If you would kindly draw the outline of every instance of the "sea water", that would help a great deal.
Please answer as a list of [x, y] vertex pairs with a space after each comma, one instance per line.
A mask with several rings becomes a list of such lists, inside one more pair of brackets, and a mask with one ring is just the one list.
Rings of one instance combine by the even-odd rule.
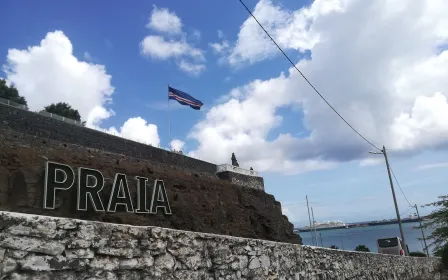
[[[323, 247], [329, 247], [333, 245], [337, 246], [339, 249], [350, 250], [354, 250], [357, 245], [364, 245], [369, 248], [371, 252], [378, 252], [376, 240], [381, 238], [400, 237], [400, 233], [398, 224], [389, 224], [387, 225], [382, 225], [354, 228], [334, 229], [317, 231], [318, 238], [318, 246], [321, 246], [321, 238], [322, 240]], [[420, 224], [418, 223], [402, 223], [404, 236], [410, 252], [421, 251], [419, 252], [424, 252], [423, 247], [424, 247], [423, 242], [418, 239], [422, 237], [421, 229], [413, 229]], [[299, 234], [302, 237], [304, 245], [313, 245], [311, 232], [303, 232]], [[431, 231], [428, 229], [424, 231], [426, 237], [430, 235]], [[431, 241], [427, 239], [427, 244], [429, 247]], [[432, 254], [432, 248], [429, 248], [430, 254]]]

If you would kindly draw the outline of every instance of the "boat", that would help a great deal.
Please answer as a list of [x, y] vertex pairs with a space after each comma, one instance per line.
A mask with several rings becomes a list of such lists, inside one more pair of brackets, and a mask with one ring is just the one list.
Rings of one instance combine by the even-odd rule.
[[335, 221], [322, 222], [322, 223], [315, 221], [311, 227], [310, 226], [306, 226], [302, 228], [297, 229], [296, 231], [301, 232], [306, 232], [314, 230], [314, 229], [319, 230], [324, 230], [337, 229], [348, 228], [348, 227], [344, 222], [335, 220]]

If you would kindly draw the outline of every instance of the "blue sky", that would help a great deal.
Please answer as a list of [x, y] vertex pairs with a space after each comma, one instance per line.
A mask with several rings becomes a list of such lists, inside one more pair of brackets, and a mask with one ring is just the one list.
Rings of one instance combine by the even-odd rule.
[[[193, 3], [182, 1], [118, 1], [109, 2], [99, 1], [81, 5], [78, 1], [5, 1], [0, 12], [0, 25], [4, 27], [0, 46], [1, 76], [16, 86], [29, 102], [31, 109], [37, 110], [49, 102], [65, 101], [78, 108], [89, 126], [158, 146], [182, 149], [191, 156], [219, 163], [229, 163], [231, 153], [235, 152], [242, 166], [259, 170], [265, 180], [266, 190], [282, 202], [285, 214], [299, 226], [307, 223], [305, 195], [309, 196], [317, 220], [339, 219], [348, 222], [395, 217], [387, 174], [381, 156], [368, 156], [370, 147], [348, 128], [316, 95], [266, 38], [238, 1], [212, 1], [198, 0]], [[370, 139], [389, 148], [392, 166], [409, 201], [418, 204], [430, 203], [445, 192], [447, 179], [448, 105], [446, 101], [448, 62], [446, 23], [442, 20], [448, 4], [412, 4], [399, 0], [402, 10], [396, 10], [377, 0], [366, 6], [354, 0], [344, 4], [340, 1], [246, 0], [245, 2], [304, 73], [322, 92], [344, 117]], [[171, 140], [168, 131], [167, 84], [189, 93], [205, 104], [200, 112], [170, 102]], [[402, 213], [408, 210], [407, 203], [398, 187], [396, 191]], [[370, 22], [365, 15], [377, 15]]]

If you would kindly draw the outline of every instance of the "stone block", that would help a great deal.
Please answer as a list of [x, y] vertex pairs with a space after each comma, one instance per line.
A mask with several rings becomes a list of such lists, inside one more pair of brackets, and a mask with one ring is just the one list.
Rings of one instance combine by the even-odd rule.
[[18, 250], [8, 249], [7, 255], [15, 259], [21, 259], [25, 257], [28, 253], [27, 251]]
[[7, 257], [3, 262], [2, 273], [3, 275], [8, 274], [16, 270], [17, 266], [17, 262], [15, 259]]
[[76, 271], [83, 270], [88, 262], [88, 261], [84, 260], [74, 259], [70, 260], [62, 256], [40, 256], [30, 255], [23, 259], [18, 261], [21, 267], [21, 270], [30, 271], [45, 271], [68, 270], [72, 270]]
[[17, 250], [32, 252], [41, 253], [50, 255], [54, 256], [59, 255], [63, 252], [65, 248], [65, 244], [58, 241], [45, 240], [32, 237], [6, 236], [0, 243], [0, 247]]
[[90, 259], [94, 258], [95, 254], [93, 250], [89, 249], [66, 249], [65, 251], [65, 255], [67, 259]]
[[96, 270], [100, 270], [109, 271], [116, 270], [119, 268], [120, 260], [119, 258], [113, 257], [98, 256], [89, 263], [89, 267]]
[[118, 256], [122, 257], [131, 258], [133, 257], [133, 249], [131, 248], [116, 248], [106, 247], [102, 247], [97, 250], [97, 254], [107, 255], [114, 256]]

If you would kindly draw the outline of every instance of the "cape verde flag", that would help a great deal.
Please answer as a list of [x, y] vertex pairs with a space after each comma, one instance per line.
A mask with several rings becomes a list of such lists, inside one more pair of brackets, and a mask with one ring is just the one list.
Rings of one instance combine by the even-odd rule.
[[168, 98], [174, 100], [178, 101], [180, 104], [189, 106], [194, 109], [196, 110], [200, 110], [200, 109], [203, 104], [202, 102], [194, 98], [188, 94], [182, 91], [173, 88], [169, 86], [168, 89], [169, 89], [168, 94]]

